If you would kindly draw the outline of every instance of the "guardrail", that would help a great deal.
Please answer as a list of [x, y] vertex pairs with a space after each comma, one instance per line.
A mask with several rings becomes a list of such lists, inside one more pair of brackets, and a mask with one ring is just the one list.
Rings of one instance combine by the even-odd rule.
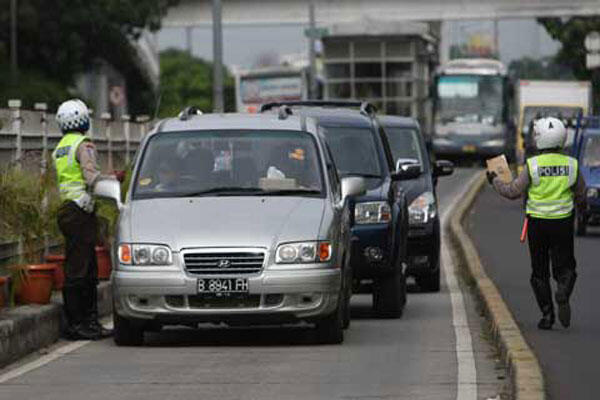
[[[38, 160], [43, 169], [46, 157], [58, 143], [62, 136], [53, 114], [48, 113], [46, 104], [42, 103], [35, 104], [35, 110], [22, 110], [20, 100], [9, 100], [7, 109], [0, 109], [0, 167], [8, 164], [25, 160]], [[108, 112], [96, 117], [92, 114], [91, 127], [88, 134], [97, 146], [100, 165], [102, 170], [109, 171], [121, 168], [129, 163], [143, 138], [150, 129], [151, 121], [147, 116], [138, 116], [134, 122], [127, 114], [116, 121]]]

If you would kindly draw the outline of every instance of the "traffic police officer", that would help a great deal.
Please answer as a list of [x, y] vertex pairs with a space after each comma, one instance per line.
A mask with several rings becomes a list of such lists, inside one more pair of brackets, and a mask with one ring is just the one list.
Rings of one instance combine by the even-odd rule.
[[94, 340], [111, 335], [110, 331], [102, 327], [98, 321], [97, 300], [97, 264], [95, 250], [97, 224], [91, 192], [96, 182], [101, 178], [97, 163], [96, 148], [87, 136], [83, 136], [90, 128], [89, 110], [81, 100], [73, 99], [61, 104], [55, 117], [64, 136], [52, 154], [57, 174], [61, 204], [58, 213], [58, 225], [65, 238], [66, 251], [65, 270], [65, 281], [63, 291], [64, 308], [67, 321], [66, 337], [72, 339], [83, 339]]
[[509, 183], [504, 183], [492, 172], [488, 172], [488, 180], [499, 194], [510, 199], [517, 199], [526, 193], [526, 212], [528, 220], [528, 240], [532, 267], [531, 284], [538, 304], [543, 315], [537, 326], [541, 329], [552, 329], [555, 318], [550, 281], [550, 262], [552, 266], [552, 275], [557, 284], [555, 299], [558, 306], [558, 316], [562, 325], [567, 328], [570, 324], [571, 314], [569, 299], [572, 293], [577, 275], [574, 253], [574, 206], [581, 206], [585, 200], [585, 183], [579, 170], [577, 160], [561, 153], [567, 137], [566, 127], [559, 119], [550, 117], [537, 120], [534, 125], [534, 140], [539, 155], [528, 158], [525, 167], [516, 179]]

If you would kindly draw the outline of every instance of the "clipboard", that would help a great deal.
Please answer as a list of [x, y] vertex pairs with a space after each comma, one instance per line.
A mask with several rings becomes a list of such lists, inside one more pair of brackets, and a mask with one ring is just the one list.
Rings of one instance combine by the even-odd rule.
[[496, 157], [486, 160], [487, 166], [487, 170], [491, 172], [495, 172], [497, 176], [501, 179], [501, 181], [505, 183], [509, 183], [513, 181], [513, 176], [508, 164], [507, 160], [504, 154]]

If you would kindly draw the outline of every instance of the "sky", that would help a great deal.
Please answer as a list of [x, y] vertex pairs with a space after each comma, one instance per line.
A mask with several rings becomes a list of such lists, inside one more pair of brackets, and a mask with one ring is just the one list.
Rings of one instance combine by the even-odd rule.
[[[276, 54], [284, 54], [307, 53], [307, 41], [304, 35], [305, 25], [295, 25], [256, 27], [238, 27], [224, 26], [223, 38], [224, 50], [224, 63], [231, 67], [249, 68], [261, 57]], [[544, 28], [533, 19], [513, 19], [498, 21], [500, 56], [501, 60], [507, 64], [511, 61], [526, 56], [538, 58], [555, 54], [560, 47], [559, 43], [552, 40], [546, 33]], [[493, 21], [453, 21], [448, 23], [443, 31], [448, 33], [449, 45], [460, 43], [472, 34], [486, 33], [493, 37]], [[208, 60], [212, 59], [212, 32], [210, 28], [194, 28], [191, 35], [193, 54]], [[187, 45], [185, 29], [179, 28], [163, 28], [157, 35], [159, 49], [176, 48], [185, 49]]]

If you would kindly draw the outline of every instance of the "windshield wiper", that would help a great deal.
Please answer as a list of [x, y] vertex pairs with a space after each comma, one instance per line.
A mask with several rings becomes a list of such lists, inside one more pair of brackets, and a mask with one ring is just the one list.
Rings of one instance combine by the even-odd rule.
[[382, 177], [381, 175], [364, 173], [343, 173], [342, 176], [346, 177], [351, 176], [355, 176], [367, 178], [377, 178], [381, 179]]
[[321, 192], [320, 190], [310, 189], [282, 189], [278, 190], [265, 190], [264, 193], [266, 195], [278, 195], [299, 194], [320, 194]]
[[239, 187], [234, 186], [230, 187], [218, 187], [205, 190], [201, 191], [179, 194], [173, 197], [195, 197], [212, 194], [229, 195], [261, 193], [266, 192], [262, 189], [257, 187]]

